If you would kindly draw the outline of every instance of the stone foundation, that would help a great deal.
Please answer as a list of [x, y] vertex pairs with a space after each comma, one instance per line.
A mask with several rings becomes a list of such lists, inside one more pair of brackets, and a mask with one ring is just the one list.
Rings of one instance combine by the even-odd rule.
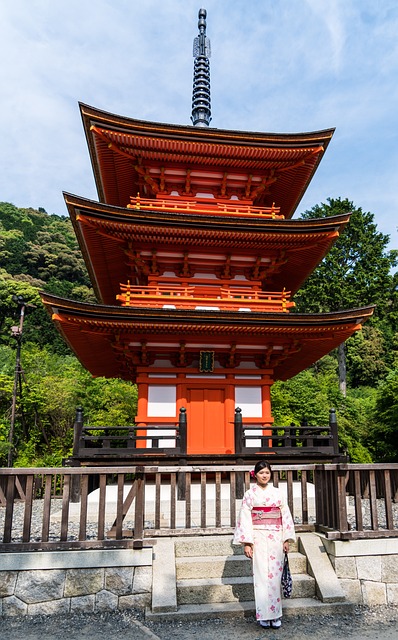
[[141, 550], [106, 550], [51, 552], [6, 553], [0, 555], [0, 615], [7, 616], [64, 614], [70, 611], [89, 612], [102, 612], [135, 608], [144, 610], [146, 606], [150, 606], [152, 593], [152, 548]]
[[334, 541], [322, 537], [323, 542], [341, 585], [348, 600], [354, 603], [371, 606], [384, 605], [398, 605], [398, 538], [393, 538], [366, 540]]

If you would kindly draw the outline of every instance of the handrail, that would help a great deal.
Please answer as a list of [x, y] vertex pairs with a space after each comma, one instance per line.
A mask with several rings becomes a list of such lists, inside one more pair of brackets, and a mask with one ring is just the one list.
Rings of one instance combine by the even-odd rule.
[[312, 454], [328, 456], [336, 461], [339, 455], [338, 429], [335, 409], [331, 408], [329, 412], [329, 424], [325, 426], [295, 425], [284, 426], [244, 423], [241, 409], [238, 406], [235, 410], [234, 426], [235, 444], [235, 452], [239, 454], [260, 451], [268, 455], [296, 455], [300, 453], [307, 456]]
[[243, 204], [238, 201], [209, 201], [201, 202], [196, 199], [191, 199], [183, 197], [171, 199], [164, 198], [149, 199], [138, 197], [130, 197], [130, 202], [126, 207], [130, 209], [141, 210], [158, 210], [174, 212], [180, 212], [201, 213], [213, 215], [221, 215], [225, 214], [232, 215], [244, 215], [254, 217], [260, 217], [272, 219], [284, 219], [284, 215], [280, 214], [280, 208], [273, 205], [270, 207], [257, 207], [250, 204]]
[[[398, 464], [370, 464], [366, 465], [352, 464], [341, 464], [317, 465], [314, 477], [316, 488], [317, 528], [329, 538], [346, 540], [353, 539], [387, 537], [398, 537], [398, 510], [396, 505], [398, 501]], [[367, 513], [366, 520], [363, 513]], [[347, 501], [350, 497], [351, 502]]]
[[213, 287], [191, 284], [187, 285], [153, 284], [146, 286], [120, 283], [121, 293], [116, 295], [116, 299], [120, 301], [123, 306], [132, 306], [143, 305], [147, 306], [149, 302], [153, 306], [163, 306], [171, 303], [179, 307], [194, 308], [199, 305], [210, 305], [217, 306], [221, 309], [230, 307], [239, 308], [242, 303], [260, 310], [279, 311], [285, 312], [296, 305], [290, 299], [291, 291], [273, 292], [261, 291], [247, 287], [237, 287], [229, 286]]
[[[99, 548], [126, 546], [141, 548], [158, 536], [208, 534], [231, 534], [235, 526], [241, 497], [252, 481], [250, 474], [251, 465], [209, 465], [143, 466], [135, 465], [120, 467], [4, 468], [0, 469], [0, 551], [21, 551], [33, 549]], [[273, 483], [284, 491], [298, 531], [318, 530], [331, 539], [377, 538], [398, 537], [398, 464], [361, 465], [341, 464], [303, 464], [283, 465], [273, 464]]]

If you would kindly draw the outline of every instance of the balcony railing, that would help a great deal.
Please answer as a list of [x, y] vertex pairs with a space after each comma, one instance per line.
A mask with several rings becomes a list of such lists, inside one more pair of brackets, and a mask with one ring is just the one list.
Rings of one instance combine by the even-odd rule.
[[280, 207], [258, 207], [247, 204], [242, 204], [238, 200], [234, 201], [229, 200], [223, 201], [212, 201], [210, 198], [203, 201], [181, 197], [181, 199], [171, 198], [146, 199], [139, 197], [131, 197], [127, 208], [139, 210], [146, 210], [188, 213], [202, 213], [208, 215], [244, 215], [250, 217], [258, 217], [272, 219], [284, 219], [284, 217], [280, 212]]
[[338, 430], [335, 410], [330, 408], [329, 417], [329, 424], [325, 426], [294, 425], [286, 426], [269, 426], [265, 427], [261, 425], [244, 424], [241, 409], [237, 408], [235, 412], [235, 450], [236, 454], [251, 453], [258, 451], [277, 456], [320, 456], [339, 457]]
[[[138, 460], [150, 456], [187, 457], [187, 431], [188, 427], [186, 409], [181, 407], [177, 421], [164, 424], [151, 423], [137, 426], [92, 426], [83, 424], [83, 410], [78, 407], [74, 427], [74, 440], [73, 457], [75, 461], [105, 460], [109, 463], [121, 460]], [[288, 426], [265, 426], [261, 424], [244, 424], [241, 409], [236, 408], [234, 422], [231, 426], [234, 430], [235, 448], [232, 457], [255, 458], [258, 454], [270, 456], [285, 461], [299, 459], [307, 461], [341, 461], [338, 442], [338, 429], [335, 410], [331, 408], [329, 416], [329, 424], [325, 426], [292, 425]]]
[[122, 306], [140, 306], [160, 308], [182, 308], [186, 309], [211, 308], [216, 310], [286, 312], [296, 304], [290, 300], [291, 292], [284, 290], [280, 293], [259, 291], [245, 287], [207, 287], [196, 285], [182, 285], [156, 284], [145, 286], [128, 284], [120, 284], [121, 293], [115, 297], [122, 302]]

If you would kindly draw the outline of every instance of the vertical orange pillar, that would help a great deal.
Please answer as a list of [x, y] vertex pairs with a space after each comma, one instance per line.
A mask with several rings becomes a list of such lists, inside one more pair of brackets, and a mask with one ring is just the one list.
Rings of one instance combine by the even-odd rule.
[[[264, 427], [272, 425], [273, 419], [271, 413], [271, 399], [270, 390], [272, 382], [269, 375], [262, 375], [262, 411], [263, 423]], [[263, 435], [268, 436], [272, 436], [272, 429], [263, 429]], [[269, 441], [269, 446], [272, 447], [272, 438]]]
[[[148, 384], [141, 383], [137, 385], [138, 387], [138, 396], [137, 409], [138, 413], [136, 417], [137, 427], [145, 427], [147, 426], [148, 408]], [[146, 448], [146, 440], [136, 440], [136, 448]], [[146, 436], [147, 431], [144, 429], [137, 429], [136, 436]]]
[[225, 431], [226, 435], [225, 440], [227, 449], [225, 453], [235, 453], [234, 423], [235, 409], [235, 378], [234, 374], [230, 373], [226, 375], [227, 383], [225, 389]]

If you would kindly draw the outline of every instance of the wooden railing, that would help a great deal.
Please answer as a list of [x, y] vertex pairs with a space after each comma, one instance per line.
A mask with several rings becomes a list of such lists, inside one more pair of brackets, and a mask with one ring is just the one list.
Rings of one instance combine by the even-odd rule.
[[261, 217], [271, 219], [284, 219], [284, 217], [280, 212], [280, 207], [258, 207], [247, 204], [243, 204], [238, 201], [226, 200], [221, 202], [208, 199], [200, 201], [196, 199], [183, 198], [165, 198], [149, 199], [143, 198], [139, 197], [131, 197], [127, 208], [139, 210], [152, 210], [157, 211], [201, 213], [213, 215], [244, 215], [254, 217]]
[[265, 427], [262, 425], [244, 424], [241, 409], [236, 407], [234, 424], [235, 432], [235, 454], [248, 454], [258, 451], [262, 453], [285, 457], [290, 456], [313, 457], [335, 459], [339, 457], [338, 430], [335, 408], [329, 410], [329, 424], [325, 426], [294, 425], [286, 426], [278, 426], [274, 425]]
[[[113, 458], [132, 459], [136, 462], [138, 458], [154, 454], [187, 456], [187, 424], [186, 409], [182, 407], [179, 413], [178, 422], [163, 424], [152, 423], [145, 426], [92, 426], [83, 424], [83, 411], [78, 407], [74, 427], [74, 445], [73, 456], [76, 461], [83, 460]], [[237, 408], [235, 412], [234, 428], [235, 448], [234, 456], [255, 456], [259, 454], [277, 456], [285, 462], [298, 458], [307, 462], [328, 460], [336, 462], [341, 460], [338, 443], [338, 431], [335, 410], [331, 408], [329, 416], [329, 424], [325, 426], [292, 425], [288, 426], [265, 426], [261, 424], [244, 424], [241, 409]]]
[[[21, 551], [35, 549], [58, 549], [128, 547], [140, 548], [153, 542], [159, 536], [209, 534], [233, 534], [242, 495], [252, 482], [248, 465], [221, 466], [169, 467], [74, 468], [0, 469], [0, 551]], [[273, 483], [284, 491], [298, 531], [318, 530], [335, 539], [387, 537], [398, 536], [398, 465], [310, 465], [273, 465]]]
[[78, 406], [74, 426], [74, 436], [73, 455], [76, 460], [103, 457], [117, 457], [135, 458], [153, 453], [165, 452], [169, 455], [186, 453], [186, 443], [187, 431], [186, 410], [183, 406], [179, 412], [178, 422], [167, 424], [148, 424], [145, 428], [138, 426], [97, 426], [83, 425], [83, 409]]
[[151, 284], [147, 286], [128, 284], [120, 284], [121, 293], [116, 296], [123, 306], [149, 306], [159, 308], [172, 305], [177, 308], [194, 309], [200, 306], [209, 306], [216, 307], [220, 310], [238, 310], [242, 309], [255, 311], [286, 312], [296, 304], [290, 300], [291, 292], [283, 290], [281, 293], [261, 291], [247, 287], [214, 287], [194, 285]]
[[[104, 467], [76, 468], [0, 469], [0, 533], [0, 551], [39, 549], [100, 548], [111, 546], [131, 546], [139, 548], [157, 536], [232, 533], [235, 526], [241, 499], [251, 480], [248, 466], [206, 466], [196, 467], [185, 466], [180, 467], [126, 467], [117, 469]], [[301, 530], [313, 529], [315, 520], [313, 512], [311, 524], [308, 485], [312, 481], [313, 465], [276, 467], [273, 476], [275, 486], [285, 479], [287, 500]], [[294, 481], [297, 477], [299, 472], [300, 495], [299, 503], [294, 498]]]
[[369, 465], [351, 464], [331, 464], [329, 465], [316, 465], [314, 476], [316, 495], [317, 526], [327, 537], [346, 540], [351, 539], [398, 536], [398, 464], [373, 464]]

